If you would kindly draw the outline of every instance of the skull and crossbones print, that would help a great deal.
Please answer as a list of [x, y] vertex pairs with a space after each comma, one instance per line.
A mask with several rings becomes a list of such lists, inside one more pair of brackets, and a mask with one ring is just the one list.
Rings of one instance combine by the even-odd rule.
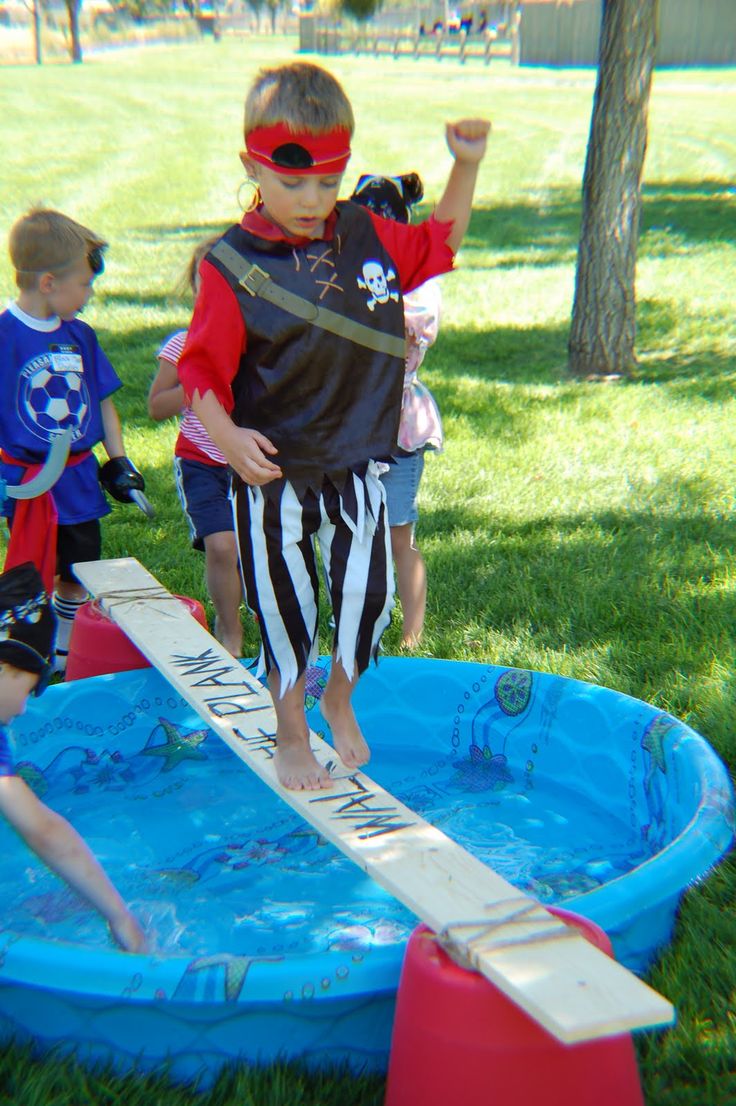
[[385, 271], [382, 264], [376, 260], [369, 260], [362, 265], [362, 276], [357, 276], [357, 282], [359, 287], [369, 292], [370, 296], [367, 302], [368, 309], [372, 312], [377, 304], [385, 304], [390, 300], [399, 301], [399, 292], [389, 289], [389, 283], [396, 279], [396, 274], [392, 268]]

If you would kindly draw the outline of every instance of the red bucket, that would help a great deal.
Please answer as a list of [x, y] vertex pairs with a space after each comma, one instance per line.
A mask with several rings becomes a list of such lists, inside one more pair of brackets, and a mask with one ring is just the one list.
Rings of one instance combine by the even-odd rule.
[[[398, 992], [390, 1058], [385, 1106], [447, 1106], [452, 1102], [467, 1106], [644, 1106], [631, 1034], [571, 1045], [558, 1042], [481, 974], [463, 969], [447, 956], [427, 926], [419, 925], [408, 942]], [[589, 920], [556, 908], [552, 912], [579, 929], [586, 938], [610, 956], [613, 951], [605, 932]]]
[[[76, 613], [72, 627], [65, 677], [66, 682], [107, 673], [150, 667], [150, 663], [133, 644], [121, 628], [92, 600], [83, 604]], [[198, 601], [185, 596], [176, 596], [203, 627], [209, 629], [203, 605]]]

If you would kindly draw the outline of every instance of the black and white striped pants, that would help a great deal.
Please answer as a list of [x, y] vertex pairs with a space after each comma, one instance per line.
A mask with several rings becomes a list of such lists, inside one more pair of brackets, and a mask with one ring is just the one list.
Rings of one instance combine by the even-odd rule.
[[261, 671], [279, 670], [282, 694], [292, 687], [317, 656], [319, 576], [316, 559], [315, 538], [319, 545], [335, 621], [333, 652], [336, 663], [341, 663], [349, 678], [364, 671], [376, 655], [381, 636], [389, 623], [395, 589], [384, 493], [376, 465], [371, 462], [365, 475], [351, 474], [350, 505], [327, 478], [318, 494], [309, 488], [300, 499], [290, 481], [283, 479], [264, 489], [235, 482], [234, 511], [247, 604], [258, 616], [262, 640]]

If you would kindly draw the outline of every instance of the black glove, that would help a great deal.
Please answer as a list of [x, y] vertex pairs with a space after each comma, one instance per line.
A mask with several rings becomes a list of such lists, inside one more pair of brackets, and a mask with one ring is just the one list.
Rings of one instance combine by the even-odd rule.
[[144, 477], [126, 456], [109, 459], [101, 468], [99, 474], [100, 483], [106, 492], [119, 502], [132, 502], [130, 493], [135, 490], [143, 491], [145, 487]]

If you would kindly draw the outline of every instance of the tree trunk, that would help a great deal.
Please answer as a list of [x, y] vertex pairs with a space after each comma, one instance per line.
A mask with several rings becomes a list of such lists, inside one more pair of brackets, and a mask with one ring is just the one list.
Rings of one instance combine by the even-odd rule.
[[81, 5], [81, 0], [66, 0], [66, 5], [68, 13], [70, 34], [70, 56], [73, 63], [82, 63], [82, 53], [79, 23], [79, 16]]
[[34, 0], [33, 11], [34, 45], [35, 59], [36, 65], [42, 65], [43, 61], [42, 50], [42, 23], [41, 0]]
[[604, 0], [598, 73], [583, 183], [581, 236], [579, 243], [572, 323], [568, 347], [570, 372], [576, 376], [628, 375], [635, 366], [636, 305], [635, 278], [641, 199], [641, 179], [647, 142], [647, 115], [655, 50], [658, 0]]

